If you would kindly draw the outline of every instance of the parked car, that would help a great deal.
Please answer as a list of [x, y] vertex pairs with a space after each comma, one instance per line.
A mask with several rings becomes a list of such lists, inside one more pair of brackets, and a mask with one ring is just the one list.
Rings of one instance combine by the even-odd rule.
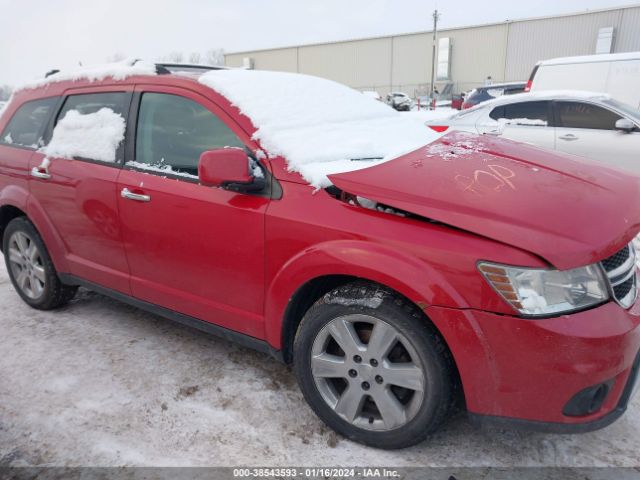
[[449, 128], [468, 132], [498, 136], [588, 158], [635, 173], [640, 175], [640, 110], [634, 109], [603, 94], [584, 92], [547, 91], [536, 93], [515, 95], [484, 103], [473, 109], [464, 111], [447, 119], [426, 122], [439, 133]]
[[414, 103], [412, 99], [406, 94], [402, 92], [392, 92], [387, 95], [387, 103], [391, 106], [396, 110], [401, 111], [410, 111], [413, 107]]
[[591, 91], [608, 93], [614, 99], [627, 104], [635, 108], [640, 108], [640, 52], [605, 54], [558, 58], [543, 61], [538, 63], [533, 69], [527, 85], [527, 91], [558, 90], [562, 89]]
[[461, 94], [454, 94], [451, 99], [451, 108], [458, 110], [461, 110], [464, 102], [464, 96]]
[[480, 104], [481, 103], [506, 95], [511, 95], [524, 92], [526, 84], [525, 82], [513, 82], [511, 83], [507, 83], [495, 84], [476, 88], [467, 93], [462, 104], [462, 109], [467, 109]]
[[464, 406], [473, 422], [551, 431], [582, 432], [604, 427], [623, 415], [638, 382], [640, 338], [635, 251], [630, 243], [640, 229], [640, 186], [637, 178], [601, 166], [499, 138], [456, 132], [441, 137], [420, 123], [337, 83], [305, 75], [249, 70], [227, 70], [175, 75], [163, 67], [139, 62], [56, 74], [18, 90], [0, 122], [0, 234], [8, 274], [18, 294], [32, 308], [49, 311], [68, 303], [80, 285], [138, 307], [268, 353], [292, 366], [306, 400], [325, 423], [347, 438], [380, 448], [401, 448], [423, 440], [456, 409]]

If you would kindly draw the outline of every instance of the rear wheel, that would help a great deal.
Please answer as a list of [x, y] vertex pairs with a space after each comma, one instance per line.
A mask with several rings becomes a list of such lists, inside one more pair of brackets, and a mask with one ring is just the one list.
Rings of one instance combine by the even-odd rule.
[[44, 310], [55, 309], [65, 304], [73, 298], [78, 288], [63, 285], [60, 281], [52, 261], [40, 236], [31, 222], [22, 216], [11, 221], [6, 228], [3, 237], [3, 252], [8, 273], [14, 287], [23, 300], [34, 308]]
[[308, 402], [321, 419], [331, 427], [349, 439], [380, 448], [401, 448], [420, 442], [447, 417], [454, 403], [453, 387], [454, 369], [451, 357], [441, 338], [416, 307], [397, 295], [383, 288], [367, 284], [355, 283], [337, 289], [327, 294], [308, 311], [300, 325], [294, 347], [294, 368], [301, 388]]

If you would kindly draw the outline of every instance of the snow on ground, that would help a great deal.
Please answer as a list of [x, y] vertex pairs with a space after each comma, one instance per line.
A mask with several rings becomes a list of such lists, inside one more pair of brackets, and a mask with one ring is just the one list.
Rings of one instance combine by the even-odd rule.
[[267, 356], [199, 332], [84, 290], [73, 303], [56, 312], [35, 311], [24, 304], [13, 290], [2, 262], [0, 269], [0, 380], [0, 465], [109, 466], [117, 465], [270, 466], [300, 465], [315, 466], [383, 465], [398, 466], [640, 466], [640, 396], [636, 397], [625, 417], [604, 430], [582, 435], [554, 435], [475, 429], [460, 415], [423, 444], [399, 451], [382, 451], [355, 444], [336, 435], [321, 423], [302, 399], [291, 370]]
[[227, 70], [209, 72], [201, 76], [199, 81], [227, 98], [250, 118], [257, 130], [255, 137], [270, 154], [286, 157], [290, 170], [299, 172], [315, 188], [331, 185], [326, 175], [364, 168], [414, 150], [439, 138], [438, 134], [378, 101], [374, 100], [359, 92], [333, 81], [306, 75], [265, 71]]
[[53, 132], [52, 138], [48, 145], [40, 150], [47, 156], [71, 159], [75, 157], [87, 158], [107, 162], [115, 162], [117, 148], [124, 139], [125, 127], [125, 121], [123, 117], [108, 108], [103, 108], [94, 113], [82, 114], [76, 110], [70, 110], [58, 123]]

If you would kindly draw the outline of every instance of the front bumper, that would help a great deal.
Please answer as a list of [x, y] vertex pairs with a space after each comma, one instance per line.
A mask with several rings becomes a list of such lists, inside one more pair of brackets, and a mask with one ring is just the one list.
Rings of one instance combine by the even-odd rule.
[[[459, 310], [440, 307], [426, 307], [425, 312], [441, 331], [450, 348], [458, 366], [468, 412], [475, 423], [505, 425], [537, 430], [568, 433], [589, 431], [605, 427], [621, 416], [627, 408], [638, 373], [640, 358], [640, 301], [628, 311], [611, 302], [597, 308], [569, 315], [539, 320], [529, 320], [472, 310]], [[604, 400], [596, 410], [584, 415], [570, 416], [563, 413], [567, 405], [577, 393], [589, 387], [607, 382], [610, 387]]]

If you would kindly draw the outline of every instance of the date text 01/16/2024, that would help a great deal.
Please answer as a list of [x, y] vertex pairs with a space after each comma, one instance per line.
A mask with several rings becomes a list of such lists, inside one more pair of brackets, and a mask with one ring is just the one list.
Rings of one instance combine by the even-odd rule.
[[321, 467], [316, 467], [312, 468], [241, 468], [233, 470], [233, 478], [249, 477], [256, 478], [267, 478], [271, 477], [284, 478], [314, 478], [318, 477], [323, 478], [396, 478], [400, 475], [397, 470], [384, 468], [343, 468]]

